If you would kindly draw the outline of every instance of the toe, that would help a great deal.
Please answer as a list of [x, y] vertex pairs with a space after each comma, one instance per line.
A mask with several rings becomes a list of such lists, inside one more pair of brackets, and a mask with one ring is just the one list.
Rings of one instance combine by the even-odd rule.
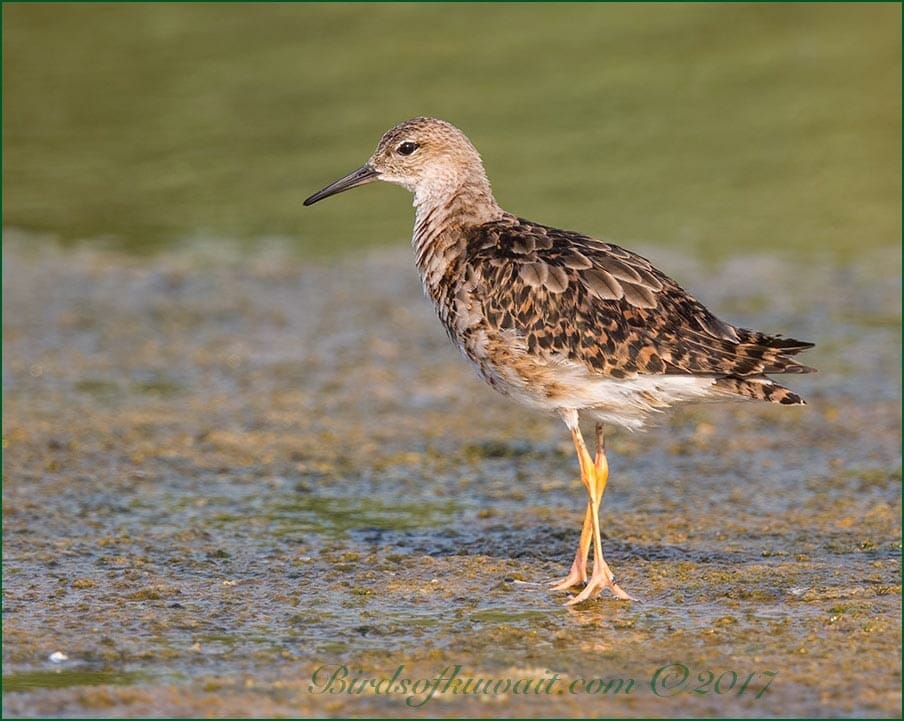
[[550, 582], [550, 590], [559, 591], [564, 591], [569, 589], [584, 582], [578, 575], [570, 575], [566, 577], [555, 581]]

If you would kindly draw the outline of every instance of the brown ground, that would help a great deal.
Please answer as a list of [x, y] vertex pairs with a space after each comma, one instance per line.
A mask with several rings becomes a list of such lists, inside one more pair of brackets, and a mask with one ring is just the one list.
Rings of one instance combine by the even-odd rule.
[[[307, 265], [273, 245], [253, 253], [211, 245], [147, 260], [93, 250], [62, 251], [9, 232], [4, 241], [3, 643], [4, 715], [411, 716], [897, 716], [901, 710], [900, 485], [900, 257], [890, 251], [847, 266], [749, 257], [708, 268], [657, 248], [646, 253], [728, 320], [818, 342], [805, 359], [822, 372], [789, 380], [811, 403], [802, 409], [740, 403], [683, 408], [641, 435], [615, 431], [608, 437], [612, 475], [604, 505], [607, 557], [638, 603], [603, 598], [569, 609], [543, 582], [566, 571], [578, 534], [584, 497], [567, 433], [558, 419], [532, 414], [487, 391], [447, 341], [423, 298], [407, 251], [386, 251], [332, 265]], [[428, 680], [457, 669], [457, 679], [430, 691]]]

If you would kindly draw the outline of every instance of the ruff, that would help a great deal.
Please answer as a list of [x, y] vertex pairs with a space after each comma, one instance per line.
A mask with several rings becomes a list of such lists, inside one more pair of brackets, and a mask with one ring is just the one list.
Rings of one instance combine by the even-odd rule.
[[[710, 399], [753, 398], [793, 406], [805, 401], [766, 375], [811, 372], [792, 357], [813, 344], [732, 326], [717, 317], [643, 257], [622, 248], [582, 234], [541, 225], [503, 211], [494, 199], [479, 153], [461, 131], [443, 120], [420, 117], [401, 123], [385, 133], [368, 163], [303, 201], [305, 205], [368, 182], [383, 180], [401, 185], [414, 193], [415, 225], [412, 242], [421, 279], [448, 334], [491, 387], [532, 407], [559, 412], [571, 432], [589, 498], [580, 541], [570, 573], [552, 585], [560, 591], [583, 583], [585, 588], [568, 602], [579, 603], [607, 588], [620, 598], [628, 599], [603, 558], [598, 510], [608, 477], [602, 423], [609, 423], [640, 429], [649, 415], [679, 402]], [[579, 429], [580, 412], [596, 419], [596, 453], [592, 459]], [[588, 580], [587, 569], [591, 542], [594, 548], [594, 565]]]

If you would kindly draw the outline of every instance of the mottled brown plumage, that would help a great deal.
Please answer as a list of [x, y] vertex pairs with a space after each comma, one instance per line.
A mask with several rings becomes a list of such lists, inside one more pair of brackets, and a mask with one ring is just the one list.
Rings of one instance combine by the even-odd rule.
[[[616, 379], [634, 378], [640, 375], [695, 375], [713, 378], [713, 390], [788, 404], [803, 403], [799, 396], [764, 378], [766, 373], [797, 373], [810, 371], [790, 357], [812, 344], [766, 335], [724, 323], [641, 256], [584, 235], [547, 227], [506, 214], [501, 220], [459, 230], [465, 242], [460, 257], [447, 265], [446, 273], [431, 293], [454, 340], [469, 348], [469, 335], [479, 329], [496, 338], [508, 331], [517, 334], [528, 354], [546, 362], [558, 356], [585, 365], [590, 371]], [[463, 322], [458, 313], [473, 314], [476, 305], [477, 322]]]
[[[790, 405], [805, 403], [798, 395], [771, 380], [767, 374], [803, 373], [813, 371], [791, 357], [813, 344], [735, 327], [721, 320], [644, 258], [620, 247], [581, 234], [540, 225], [503, 211], [494, 199], [478, 152], [456, 127], [433, 118], [414, 118], [387, 131], [367, 164], [305, 200], [306, 206], [335, 193], [378, 179], [400, 184], [413, 192], [416, 218], [413, 240], [416, 264], [448, 334], [494, 388], [531, 406], [558, 411], [572, 432], [589, 498], [581, 540], [571, 571], [556, 587], [563, 588], [587, 581], [586, 564], [592, 540], [596, 559], [589, 583], [571, 602], [583, 601], [604, 587], [626, 599], [602, 556], [598, 512], [608, 473], [600, 422], [612, 422], [636, 430], [653, 413], [681, 401], [726, 398], [752, 398]], [[597, 418], [597, 453], [591, 460], [578, 427], [579, 411]]]

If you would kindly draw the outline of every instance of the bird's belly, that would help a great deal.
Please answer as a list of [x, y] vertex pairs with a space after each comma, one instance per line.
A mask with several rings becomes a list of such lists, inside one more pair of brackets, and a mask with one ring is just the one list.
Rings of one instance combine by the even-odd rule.
[[633, 429], [641, 428], [649, 414], [663, 410], [675, 403], [699, 399], [714, 393], [713, 378], [689, 375], [639, 374], [626, 378], [614, 378], [558, 354], [540, 355], [529, 353], [521, 343], [491, 338], [479, 332], [460, 345], [480, 374], [494, 389], [528, 406], [549, 411], [571, 410], [584, 411], [604, 422], [617, 424]]

